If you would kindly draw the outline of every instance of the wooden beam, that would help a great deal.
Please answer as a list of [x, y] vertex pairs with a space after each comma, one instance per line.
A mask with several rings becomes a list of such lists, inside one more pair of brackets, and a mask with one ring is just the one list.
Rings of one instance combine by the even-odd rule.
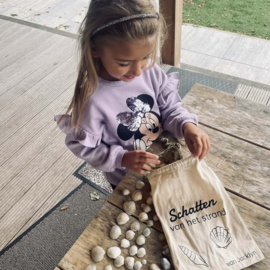
[[177, 67], [180, 67], [181, 46], [182, 18], [183, 4], [183, 0], [160, 0], [160, 11], [163, 15], [166, 21], [168, 29], [168, 33], [169, 35], [167, 41], [166, 40], [162, 49], [161, 56], [162, 63], [170, 65]]

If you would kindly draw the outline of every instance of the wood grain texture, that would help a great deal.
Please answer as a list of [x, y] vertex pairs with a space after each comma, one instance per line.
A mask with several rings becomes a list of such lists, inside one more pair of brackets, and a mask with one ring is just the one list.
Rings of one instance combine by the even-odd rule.
[[160, 10], [164, 17], [168, 28], [168, 37], [162, 49], [162, 62], [173, 66], [180, 67], [181, 44], [181, 36], [182, 20], [183, 0], [172, 0], [168, 1], [164, 0], [159, 0], [160, 6]]
[[270, 107], [237, 97], [233, 95], [204, 86], [196, 84], [184, 99], [183, 106], [193, 113], [197, 114], [200, 123], [209, 126], [251, 142], [261, 145], [270, 149]]
[[[84, 270], [87, 265], [94, 263], [90, 256], [90, 250], [97, 245], [101, 246], [105, 251], [110, 247], [115, 246], [120, 247], [120, 242], [125, 236], [126, 231], [128, 230], [132, 222], [136, 220], [131, 216], [129, 221], [124, 225], [120, 226], [122, 233], [117, 240], [110, 239], [109, 235], [110, 229], [116, 222], [116, 217], [123, 211], [106, 202], [82, 234], [71, 248], [57, 265], [61, 269], [66, 270], [70, 269], [79, 270]], [[135, 261], [140, 261], [143, 259], [147, 259], [147, 265], [143, 268], [148, 268], [150, 264], [157, 263], [161, 268], [160, 262], [162, 255], [162, 248], [165, 244], [158, 240], [159, 232], [151, 228], [151, 235], [146, 238], [146, 242], [143, 246], [146, 250], [146, 255], [142, 258], [138, 258], [134, 255]], [[105, 255], [102, 261], [98, 263], [95, 263], [98, 269], [102, 269], [108, 264], [112, 265], [114, 270], [113, 262], [114, 260]], [[135, 235], [134, 239], [130, 241], [132, 246], [135, 244], [135, 240], [137, 236], [142, 234], [143, 230], [147, 227], [145, 224], [141, 223], [140, 230]], [[124, 258], [128, 256], [128, 249], [121, 248], [122, 252], [121, 254]], [[117, 269], [122, 270], [126, 268], [123, 266]]]

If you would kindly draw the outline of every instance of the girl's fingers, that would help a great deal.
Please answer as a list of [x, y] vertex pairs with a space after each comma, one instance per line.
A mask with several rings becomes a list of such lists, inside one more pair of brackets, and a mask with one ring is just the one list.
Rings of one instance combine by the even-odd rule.
[[143, 163], [141, 168], [147, 171], [152, 171], [152, 169], [149, 165], [144, 163], [144, 165]]
[[203, 140], [202, 142], [203, 146], [201, 156], [200, 154], [199, 159], [200, 161], [205, 157], [209, 150], [208, 145], [206, 140]]
[[194, 154], [196, 158], [200, 156], [202, 154], [203, 146], [201, 139], [198, 139], [196, 142], [194, 148], [195, 146], [195, 152]]

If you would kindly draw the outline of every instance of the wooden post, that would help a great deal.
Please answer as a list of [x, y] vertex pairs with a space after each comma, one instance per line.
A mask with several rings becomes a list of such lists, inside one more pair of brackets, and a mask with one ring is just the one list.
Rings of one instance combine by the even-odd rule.
[[169, 35], [167, 41], [165, 42], [161, 53], [162, 63], [170, 65], [177, 67], [180, 67], [181, 43], [182, 18], [183, 4], [183, 0], [159, 0], [160, 6], [160, 11], [163, 15], [166, 21], [168, 29], [168, 33]]

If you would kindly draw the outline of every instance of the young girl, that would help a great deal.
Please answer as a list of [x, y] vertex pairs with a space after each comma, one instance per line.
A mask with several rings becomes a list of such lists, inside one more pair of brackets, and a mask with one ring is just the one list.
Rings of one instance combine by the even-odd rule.
[[[160, 164], [157, 156], [146, 151], [163, 130], [168, 130], [180, 139], [184, 138], [190, 151], [197, 157], [202, 160], [210, 148], [209, 138], [206, 133], [197, 127], [197, 118], [181, 106], [181, 100], [178, 94], [179, 82], [177, 73], [165, 74], [155, 63], [159, 36], [161, 46], [166, 36], [166, 30], [164, 20], [161, 14], [156, 13], [155, 9], [150, 0], [92, 0], [87, 14], [81, 26], [80, 44], [81, 58], [79, 66], [79, 71], [73, 98], [65, 115], [54, 116], [60, 128], [66, 135], [66, 145], [76, 156], [84, 160], [95, 168], [102, 170], [113, 187], [119, 183], [128, 170], [143, 174], [152, 169], [148, 164]], [[72, 109], [72, 115], [68, 114]]]

